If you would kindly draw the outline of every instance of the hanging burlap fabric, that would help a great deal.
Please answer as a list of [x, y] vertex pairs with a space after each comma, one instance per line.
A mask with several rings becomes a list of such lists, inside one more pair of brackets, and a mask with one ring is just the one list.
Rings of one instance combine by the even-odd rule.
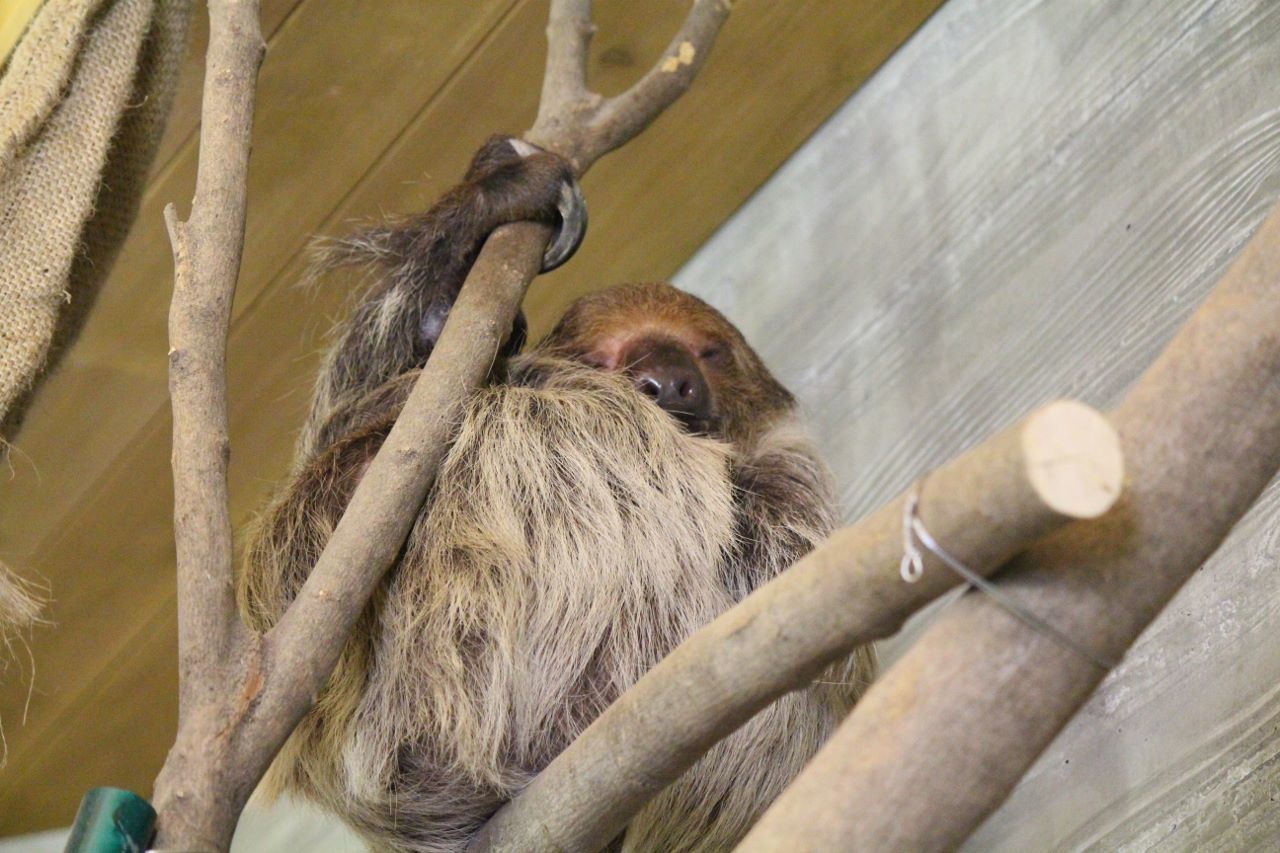
[[0, 436], [11, 438], [21, 417], [22, 401], [51, 360], [74, 336], [137, 211], [143, 185], [167, 115], [185, 43], [190, 0], [47, 0], [17, 45], [0, 80], [0, 413], [4, 424]]
[[[164, 126], [185, 45], [191, 0], [46, 0], [14, 49], [0, 78], [0, 442], [13, 437], [30, 391], [76, 333], [137, 212], [143, 185]], [[30, 622], [33, 612], [20, 585], [0, 565], [0, 625]]]

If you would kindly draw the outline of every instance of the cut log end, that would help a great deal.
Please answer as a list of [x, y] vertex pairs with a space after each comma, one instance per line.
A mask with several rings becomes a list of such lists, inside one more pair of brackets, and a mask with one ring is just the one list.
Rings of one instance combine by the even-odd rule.
[[1122, 490], [1124, 469], [1118, 434], [1104, 415], [1077, 401], [1061, 400], [1045, 405], [1028, 418], [1022, 431], [1021, 442], [1029, 483], [1050, 509], [1072, 518], [1087, 519], [1101, 516], [1114, 505]]

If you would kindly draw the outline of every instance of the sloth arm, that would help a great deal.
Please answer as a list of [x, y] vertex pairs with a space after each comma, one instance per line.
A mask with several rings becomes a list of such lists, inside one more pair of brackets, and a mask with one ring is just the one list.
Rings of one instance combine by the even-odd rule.
[[737, 540], [735, 549], [725, 568], [724, 581], [735, 598], [740, 600], [813, 549], [833, 528], [833, 491], [828, 470], [807, 441], [800, 437], [792, 424], [788, 423], [767, 432], [754, 449], [735, 459], [731, 472], [737, 510]]
[[[373, 270], [375, 281], [336, 330], [336, 342], [323, 365], [300, 447], [302, 457], [312, 456], [349, 431], [362, 401], [381, 385], [425, 364], [467, 275], [488, 235], [500, 225], [523, 220], [557, 224], [567, 187], [575, 187], [569, 166], [557, 156], [536, 150], [521, 158], [507, 138], [495, 136], [477, 153], [464, 181], [445, 193], [431, 209], [413, 217], [363, 230], [328, 246], [321, 256], [321, 269], [358, 265]], [[513, 354], [522, 345], [524, 321], [520, 315], [503, 355]]]

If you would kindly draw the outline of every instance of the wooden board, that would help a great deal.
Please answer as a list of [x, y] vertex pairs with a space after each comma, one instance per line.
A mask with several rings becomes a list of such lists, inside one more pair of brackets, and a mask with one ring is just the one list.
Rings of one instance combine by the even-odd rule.
[[[185, 209], [194, 179], [195, 99], [184, 89], [163, 165], [155, 173], [140, 218], [79, 342], [35, 400], [13, 456], [14, 475], [0, 494], [0, 537], [7, 562], [42, 573], [54, 589], [56, 629], [38, 632], [31, 643], [37, 672], [24, 725], [29, 678], [11, 671], [0, 686], [0, 708], [10, 748], [9, 766], [0, 775], [0, 834], [66, 824], [83, 790], [102, 783], [147, 790], [171, 739], [174, 720], [173, 584], [164, 328], [172, 265], [159, 214], [169, 200]], [[524, 128], [533, 115], [542, 59], [546, 4], [532, 0], [432, 3], [429, 17], [418, 0], [383, 0], [376, 9], [337, 0], [280, 1], [263, 71], [252, 166], [248, 243], [232, 331], [231, 358], [233, 512], [243, 520], [285, 466], [303, 412], [322, 332], [345, 296], [336, 288], [298, 289], [309, 234], [341, 232], [351, 219], [422, 207], [460, 173], [471, 150], [491, 132]], [[535, 330], [545, 329], [571, 296], [618, 280], [669, 276], [937, 6], [937, 0], [807, 2], [743, 5], [734, 14], [702, 78], [685, 100], [625, 151], [599, 164], [585, 182], [592, 213], [592, 235], [574, 263], [536, 285], [528, 304]], [[603, 91], [621, 90], [657, 56], [687, 7], [677, 0], [638, 4], [598, 2], [599, 33], [593, 51], [592, 78]]]
[[[847, 516], [860, 517], [937, 465], [1051, 397], [1072, 395], [1103, 407], [1116, 401], [1186, 318], [1280, 194], [1280, 9], [1275, 0], [1119, 0], [1090, 4], [1061, 0], [952, 0], [681, 271], [676, 280], [726, 310], [809, 407], [838, 476]], [[974, 850], [1273, 850], [1280, 835], [1280, 575], [1276, 569], [1280, 490], [1274, 484], [1208, 566], [1195, 576], [1013, 794], [966, 846]], [[889, 658], [917, 632], [886, 644]]]

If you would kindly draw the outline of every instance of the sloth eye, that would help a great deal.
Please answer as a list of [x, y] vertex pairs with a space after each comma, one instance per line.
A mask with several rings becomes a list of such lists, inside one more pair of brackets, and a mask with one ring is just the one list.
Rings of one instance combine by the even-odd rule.
[[723, 364], [727, 359], [727, 351], [721, 346], [717, 345], [713, 345], [703, 349], [698, 355], [701, 360], [717, 364]]

